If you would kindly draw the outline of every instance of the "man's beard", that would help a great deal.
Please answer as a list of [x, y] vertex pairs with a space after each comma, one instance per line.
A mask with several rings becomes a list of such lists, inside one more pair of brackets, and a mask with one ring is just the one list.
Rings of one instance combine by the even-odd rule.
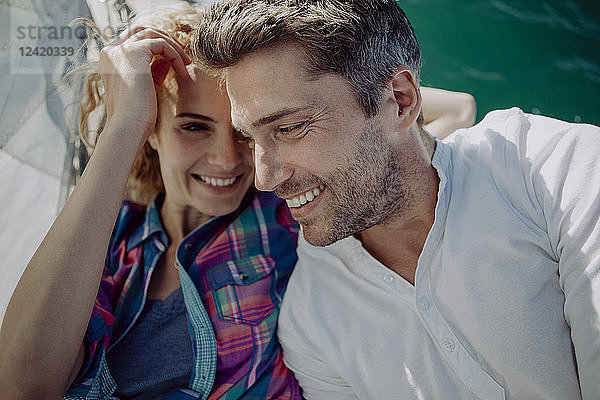
[[328, 190], [327, 203], [318, 205], [327, 207], [326, 211], [299, 220], [305, 240], [316, 246], [326, 246], [351, 235], [361, 232], [375, 225], [384, 223], [394, 216], [399, 210], [407, 206], [409, 201], [405, 191], [404, 179], [407, 171], [401, 169], [415, 167], [401, 155], [399, 150], [385, 140], [383, 129], [375, 122], [369, 119], [357, 140], [356, 149], [351, 153], [345, 155], [343, 165], [329, 175], [321, 178], [312, 175], [305, 177], [300, 181], [286, 182], [279, 187], [276, 193], [296, 193], [300, 190], [324, 184]]

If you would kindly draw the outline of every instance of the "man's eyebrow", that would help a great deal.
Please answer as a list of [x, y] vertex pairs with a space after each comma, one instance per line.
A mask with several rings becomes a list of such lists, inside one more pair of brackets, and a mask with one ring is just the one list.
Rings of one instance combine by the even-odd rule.
[[299, 107], [287, 108], [283, 109], [271, 114], [262, 117], [256, 121], [252, 123], [252, 127], [258, 127], [266, 125], [274, 122], [289, 115], [308, 110], [312, 110], [312, 108], [307, 106]]
[[211, 122], [215, 122], [213, 119], [207, 116], [200, 114], [184, 112], [185, 113], [181, 113], [177, 114], [175, 118], [191, 118], [198, 119]]

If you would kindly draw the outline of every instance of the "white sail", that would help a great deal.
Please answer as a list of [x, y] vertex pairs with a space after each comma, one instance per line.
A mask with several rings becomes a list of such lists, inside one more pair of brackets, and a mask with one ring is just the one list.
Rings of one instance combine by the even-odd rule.
[[[75, 89], [68, 89], [62, 83], [62, 77], [69, 66], [67, 57], [48, 56], [48, 51], [55, 52], [65, 49], [79, 57], [94, 56], [94, 48], [82, 50], [81, 30], [69, 24], [77, 17], [91, 18], [106, 36], [111, 36], [133, 13], [172, 4], [172, 0], [0, 0], [0, 53], [0, 248], [2, 255], [0, 262], [0, 322], [3, 317], [10, 297], [25, 267], [65, 202], [77, 172], [72, 166], [86, 160], [74, 159], [75, 147], [77, 108]], [[39, 54], [43, 47], [46, 55]]]

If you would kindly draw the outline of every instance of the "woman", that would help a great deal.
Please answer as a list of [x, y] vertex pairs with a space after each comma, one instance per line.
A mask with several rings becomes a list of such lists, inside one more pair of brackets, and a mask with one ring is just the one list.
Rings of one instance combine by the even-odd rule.
[[[7, 398], [124, 398], [231, 399], [300, 398], [296, 381], [284, 365], [274, 333], [280, 301], [295, 261], [296, 227], [281, 199], [252, 189], [253, 169], [251, 150], [231, 129], [229, 101], [215, 81], [191, 65], [184, 48], [189, 43], [193, 22], [199, 18], [200, 7], [184, 5], [135, 18], [134, 24], [154, 27], [129, 29], [102, 50], [96, 72], [87, 78], [88, 93], [82, 101], [83, 117], [106, 105], [106, 122], [83, 176], [24, 273], [7, 309], [0, 337], [0, 392]], [[126, 200], [121, 205], [131, 170], [129, 188], [138, 199], [150, 200], [146, 207]]]
[[426, 87], [421, 87], [421, 93], [423, 105], [422, 115], [424, 120], [424, 128], [430, 133], [441, 139], [458, 129], [472, 126], [474, 124], [476, 115], [476, 102], [472, 95], [465, 93], [448, 91], [436, 88]]
[[[106, 106], [106, 121], [86, 171], [24, 273], [7, 309], [0, 337], [0, 392], [7, 398], [150, 398], [299, 399], [297, 382], [284, 365], [274, 333], [279, 304], [294, 263], [297, 228], [282, 201], [267, 193], [258, 193], [251, 187], [253, 176], [252, 156], [244, 141], [231, 128], [229, 100], [213, 80], [191, 65], [185, 50], [201, 8], [183, 5], [137, 17], [133, 22], [140, 26], [127, 30], [101, 52], [99, 64], [91, 65], [82, 106], [82, 131], [86, 131], [87, 116]], [[147, 206], [121, 200], [125, 193]]]

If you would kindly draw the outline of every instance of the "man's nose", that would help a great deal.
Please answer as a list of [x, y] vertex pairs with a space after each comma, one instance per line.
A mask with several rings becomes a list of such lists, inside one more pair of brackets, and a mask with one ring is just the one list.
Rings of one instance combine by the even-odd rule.
[[275, 150], [256, 143], [254, 147], [255, 177], [255, 185], [258, 190], [265, 191], [273, 191], [279, 185], [291, 177], [293, 170], [287, 166], [280, 153]]

